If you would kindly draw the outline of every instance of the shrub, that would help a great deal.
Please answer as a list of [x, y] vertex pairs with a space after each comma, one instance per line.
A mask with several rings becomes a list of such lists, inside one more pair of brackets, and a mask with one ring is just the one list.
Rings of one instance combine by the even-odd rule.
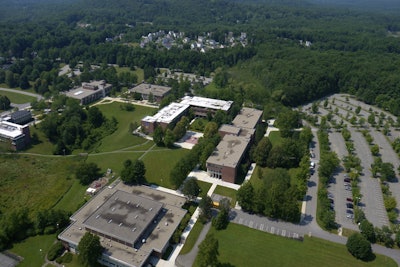
[[60, 264], [64, 263], [68, 263], [72, 262], [73, 258], [73, 257], [72, 253], [68, 253], [70, 252], [66, 253], [62, 256], [56, 259], [56, 262]]
[[358, 259], [364, 260], [368, 260], [372, 255], [372, 251], [371, 244], [364, 236], [359, 233], [353, 233], [348, 239], [346, 245], [348, 250], [352, 255]]
[[53, 261], [58, 257], [61, 255], [64, 250], [64, 247], [61, 242], [57, 242], [51, 247], [47, 255], [48, 260]]

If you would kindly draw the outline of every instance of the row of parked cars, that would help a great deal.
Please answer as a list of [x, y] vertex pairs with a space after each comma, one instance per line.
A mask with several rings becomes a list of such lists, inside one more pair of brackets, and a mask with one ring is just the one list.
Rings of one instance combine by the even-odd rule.
[[[351, 197], [346, 197], [346, 217], [349, 219], [353, 219], [354, 217], [354, 206], [352, 197], [350, 196]], [[347, 173], [346, 175], [345, 173], [344, 181], [344, 185], [346, 190], [351, 192], [352, 188], [351, 184], [351, 180]], [[334, 208], [334, 198], [333, 194], [329, 193], [328, 194], [328, 198], [330, 202], [330, 206], [333, 211]]]

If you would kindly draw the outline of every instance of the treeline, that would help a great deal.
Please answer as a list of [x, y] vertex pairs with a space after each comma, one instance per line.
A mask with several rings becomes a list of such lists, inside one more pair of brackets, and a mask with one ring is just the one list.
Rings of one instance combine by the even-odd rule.
[[60, 94], [59, 96], [52, 101], [52, 109], [53, 111], [46, 115], [39, 126], [40, 129], [45, 135], [55, 146], [53, 153], [55, 154], [62, 155], [69, 154], [75, 149], [81, 148], [87, 151], [91, 149], [96, 142], [105, 136], [110, 134], [115, 131], [118, 123], [114, 117], [107, 119], [97, 107], [83, 108], [77, 101]]
[[30, 217], [28, 209], [24, 208], [19, 210], [14, 210], [6, 214], [0, 214], [0, 251], [9, 248], [11, 244], [16, 242], [21, 241], [30, 236], [34, 236], [38, 234], [52, 234], [62, 230], [64, 228], [69, 224], [69, 216], [71, 215], [64, 211], [58, 210], [44, 210], [37, 212], [33, 219]]

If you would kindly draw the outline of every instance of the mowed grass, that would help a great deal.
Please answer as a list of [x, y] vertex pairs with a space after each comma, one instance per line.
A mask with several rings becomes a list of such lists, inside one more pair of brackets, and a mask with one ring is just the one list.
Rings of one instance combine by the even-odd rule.
[[112, 134], [106, 137], [101, 140], [99, 145], [96, 149], [96, 152], [101, 152], [112, 151], [137, 145], [147, 142], [145, 141], [147, 140], [133, 135], [130, 130], [130, 123], [137, 122], [140, 126], [141, 119], [147, 115], [149, 115], [153, 113], [155, 109], [152, 108], [135, 105], [135, 111], [126, 111], [121, 109], [120, 106], [126, 105], [123, 103], [115, 102], [109, 104], [101, 105], [97, 105], [97, 106], [107, 118], [111, 119], [113, 117], [117, 118], [118, 124], [118, 129]]
[[[219, 261], [223, 263], [230, 263], [226, 266], [244, 267], [249, 266], [302, 266], [306, 267], [313, 266], [336, 267], [339, 266], [343, 267], [347, 266], [351, 267], [364, 266], [398, 266], [392, 259], [378, 254], [374, 261], [370, 262], [363, 262], [356, 259], [349, 253], [344, 245], [334, 243], [316, 238], [305, 237], [303, 242], [298, 241], [270, 234], [240, 225], [230, 223], [226, 230], [217, 231], [212, 227], [209, 233], [213, 233], [219, 242]], [[194, 266], [199, 266], [196, 260]]]
[[115, 67], [118, 74], [122, 73], [123, 72], [128, 72], [135, 73], [137, 75], [137, 79], [138, 83], [139, 83], [144, 80], [144, 73], [143, 69], [137, 68], [133, 71], [128, 67]]
[[190, 233], [186, 239], [183, 247], [180, 252], [181, 255], [186, 254], [190, 252], [194, 246], [204, 226], [199, 220], [197, 220], [190, 232]]
[[31, 135], [36, 134], [38, 138], [38, 143], [36, 144], [32, 144], [29, 148], [25, 150], [25, 152], [32, 153], [42, 154], [47, 155], [51, 155], [53, 154], [54, 146], [47, 138], [43, 132], [38, 128], [40, 128], [40, 124], [39, 124], [35, 127], [30, 126], [30, 131]]
[[0, 91], [0, 95], [7, 96], [9, 99], [11, 103], [20, 104], [33, 102], [36, 98], [34, 97], [18, 93], [11, 92], [5, 91]]
[[73, 213], [77, 210], [79, 204], [83, 202], [86, 196], [85, 194], [86, 192], [87, 186], [85, 186], [81, 185], [79, 181], [75, 179], [72, 184], [62, 196], [59, 200], [54, 207], [54, 209], [64, 210], [65, 211]]
[[185, 149], [180, 148], [168, 149], [162, 149], [155, 147], [147, 153], [142, 159], [145, 164], [146, 170], [146, 176], [147, 182], [161, 186], [169, 188], [173, 188], [170, 179], [170, 173], [178, 161], [179, 161], [184, 157], [189, 154], [190, 151]]
[[210, 189], [212, 185], [213, 184], [209, 183], [203, 181], [197, 180], [197, 184], [199, 185], [200, 189], [199, 197], [203, 198], [204, 197], [206, 196], [209, 189]]
[[231, 198], [231, 207], [234, 207], [236, 202], [236, 197], [237, 191], [233, 189], [221, 186], [218, 185], [214, 191], [214, 193]]
[[101, 170], [102, 173], [105, 173], [108, 168], [109, 168], [113, 171], [117, 178], [119, 176], [123, 168], [123, 163], [128, 159], [132, 160], [133, 161], [137, 159], [142, 155], [143, 155], [143, 152], [112, 152], [114, 153], [94, 154], [89, 154], [87, 160], [87, 162], [93, 162], [97, 164]]
[[278, 145], [282, 143], [283, 139], [281, 136], [279, 131], [271, 131], [268, 136], [273, 146]]
[[48, 209], [55, 205], [61, 197], [74, 182], [74, 178], [73, 171], [79, 162], [79, 158], [73, 157], [43, 157], [23, 155], [0, 155], [0, 211], [6, 212], [25, 207], [29, 209], [31, 213], [40, 209]]
[[24, 260], [17, 267], [23, 267], [42, 266], [45, 262], [45, 256], [48, 252], [52, 245], [56, 240], [56, 235], [40, 235], [38, 236], [30, 237], [19, 243], [14, 244], [12, 250], [10, 251], [14, 253], [24, 258]]

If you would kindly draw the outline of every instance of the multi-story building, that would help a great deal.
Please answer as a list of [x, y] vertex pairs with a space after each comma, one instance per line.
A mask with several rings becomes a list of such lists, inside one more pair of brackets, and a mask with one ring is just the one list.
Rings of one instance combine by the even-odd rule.
[[3, 148], [7, 150], [15, 150], [15, 151], [23, 149], [30, 144], [30, 134], [29, 125], [21, 125], [5, 121], [0, 121], [0, 143]]
[[194, 113], [196, 117], [207, 117], [209, 113], [210, 114], [213, 115], [219, 110], [226, 112], [230, 112], [229, 111], [233, 103], [233, 101], [227, 101], [196, 96], [190, 97], [192, 96], [185, 96], [180, 103], [190, 105], [191, 109]]
[[171, 104], [161, 109], [159, 112], [152, 116], [147, 116], [143, 118], [141, 122], [142, 130], [145, 132], [150, 133], [154, 132], [155, 128], [160, 125], [164, 130], [171, 124], [176, 123], [181, 117], [185, 115], [190, 106], [185, 104], [177, 103], [171, 103]]
[[151, 84], [141, 83], [133, 88], [129, 89], [129, 92], [134, 93], [139, 93], [144, 100], [149, 100], [149, 96], [153, 94], [153, 102], [155, 102], [160, 103], [164, 97], [168, 95], [171, 91], [171, 87], [157, 85]]
[[30, 111], [24, 110], [20, 110], [15, 112], [14, 112], [10, 114], [10, 118], [9, 120], [10, 122], [22, 125], [27, 123], [31, 121], [32, 121], [32, 115]]
[[151, 188], [142, 186], [132, 187], [119, 183], [113, 188], [105, 187], [71, 217], [71, 225], [62, 232], [58, 237], [69, 250], [75, 253], [79, 253], [78, 248], [79, 242], [87, 231], [100, 237], [100, 242], [104, 250], [99, 262], [104, 266], [123, 267], [137, 267], [146, 266], [151, 257], [161, 258], [169, 245], [169, 241], [187, 211], [180, 207], [186, 202], [184, 198], [155, 190]]
[[92, 81], [89, 83], [83, 83], [81, 87], [76, 88], [69, 91], [65, 94], [69, 97], [79, 100], [81, 105], [86, 105], [91, 103], [106, 96], [107, 95], [111, 92], [112, 86], [111, 84], [108, 84], [103, 80], [99, 81]]

